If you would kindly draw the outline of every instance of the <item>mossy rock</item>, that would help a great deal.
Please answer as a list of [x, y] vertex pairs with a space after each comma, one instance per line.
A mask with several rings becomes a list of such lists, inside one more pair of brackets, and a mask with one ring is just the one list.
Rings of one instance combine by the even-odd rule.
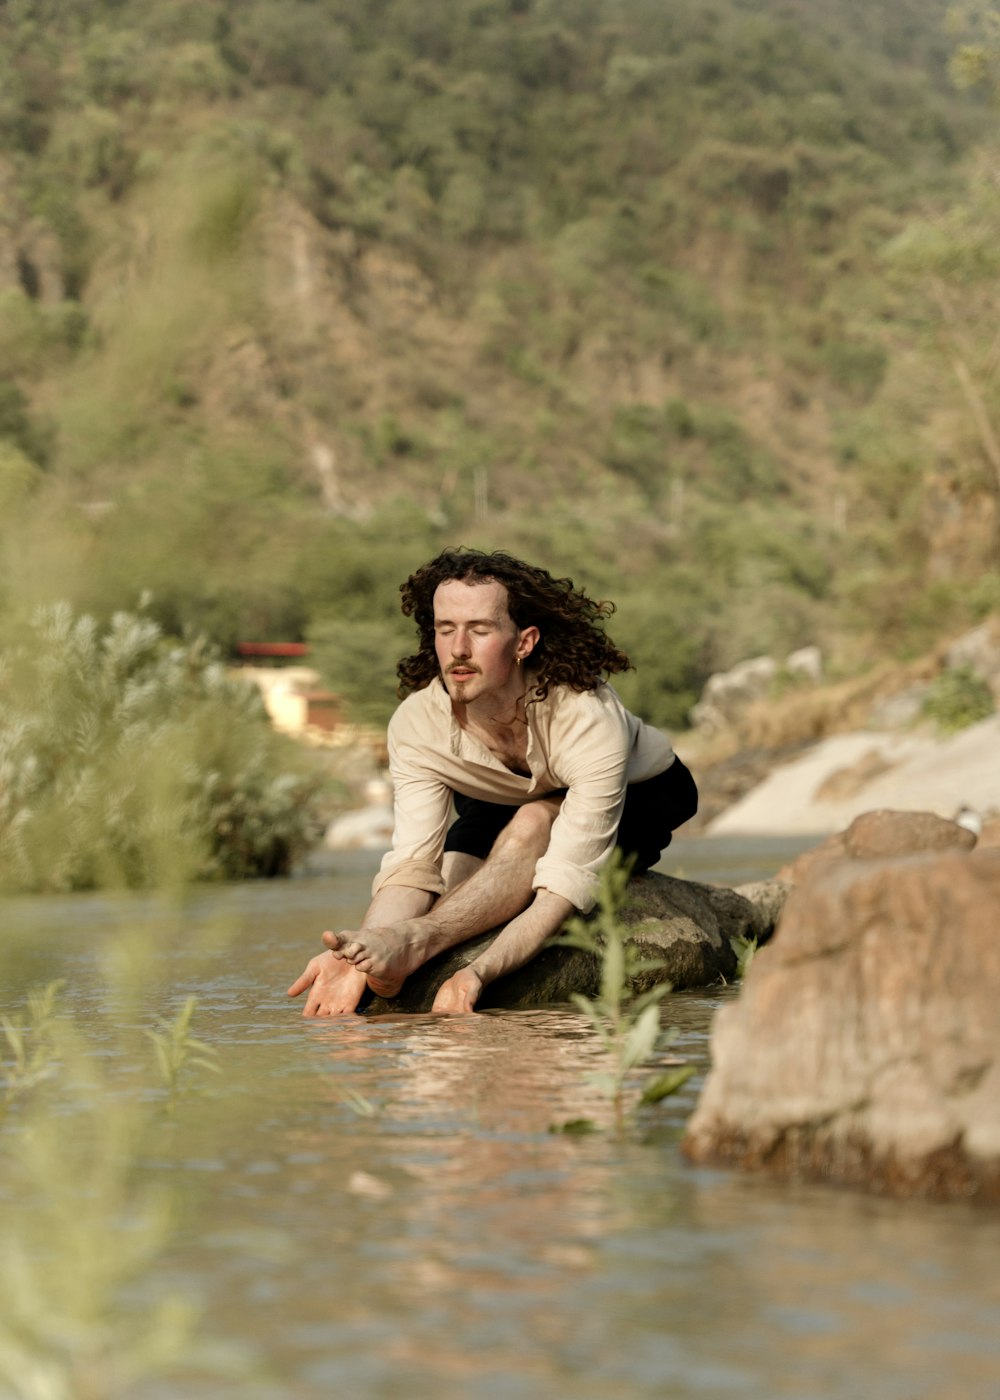
[[[654, 984], [668, 982], [675, 990], [703, 987], [734, 979], [738, 970], [731, 940], [740, 937], [764, 942], [774, 928], [781, 902], [768, 885], [749, 887], [746, 895], [731, 889], [687, 881], [653, 872], [631, 880], [620, 919], [644, 958], [662, 958], [662, 968], [640, 974], [631, 990], [639, 993]], [[543, 949], [528, 965], [490, 984], [484, 991], [479, 1008], [528, 1009], [568, 1002], [575, 992], [593, 997], [599, 988], [600, 964], [597, 956], [579, 949], [553, 946]], [[429, 1012], [438, 986], [452, 974], [473, 960], [499, 932], [495, 928], [433, 959], [408, 978], [397, 998], [374, 998], [366, 1014]]]

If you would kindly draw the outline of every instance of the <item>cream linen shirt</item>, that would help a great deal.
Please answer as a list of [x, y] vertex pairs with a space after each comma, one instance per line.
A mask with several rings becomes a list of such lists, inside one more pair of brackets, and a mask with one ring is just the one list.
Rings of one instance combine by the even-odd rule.
[[654, 777], [673, 764], [674, 754], [667, 737], [626, 710], [612, 686], [602, 681], [594, 691], [577, 692], [563, 685], [553, 686], [545, 700], [527, 704], [527, 762], [531, 778], [512, 772], [476, 738], [462, 729], [453, 713], [450, 697], [439, 679], [404, 699], [389, 723], [388, 746], [395, 812], [393, 843], [373, 884], [373, 893], [386, 886], [407, 886], [438, 894], [443, 891], [441, 863], [446, 833], [451, 821], [453, 792], [495, 803], [519, 806], [565, 788], [566, 794], [552, 829], [549, 847], [536, 866], [532, 887], [561, 895], [583, 913], [594, 906], [599, 870], [612, 850], [628, 784]]

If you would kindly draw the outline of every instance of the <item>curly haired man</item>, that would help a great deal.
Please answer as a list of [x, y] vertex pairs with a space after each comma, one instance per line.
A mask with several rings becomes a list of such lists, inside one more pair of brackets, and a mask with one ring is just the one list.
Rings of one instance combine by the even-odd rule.
[[502, 929], [484, 951], [440, 986], [432, 1009], [438, 1012], [471, 1012], [487, 984], [528, 962], [573, 912], [592, 908], [600, 869], [617, 845], [641, 872], [656, 863], [676, 827], [695, 814], [696, 784], [664, 735], [628, 712], [604, 676], [630, 670], [630, 662], [605, 633], [603, 622], [614, 606], [590, 599], [572, 583], [500, 552], [448, 549], [411, 576], [401, 588], [403, 613], [417, 623], [420, 649], [397, 665], [402, 700], [389, 725], [388, 742], [395, 809], [394, 841], [373, 884], [373, 898], [359, 930], [323, 933], [328, 951], [313, 957], [288, 994], [308, 993], [303, 1015], [324, 1016], [355, 1011], [366, 991], [393, 997], [410, 974], [436, 954], [496, 926]]

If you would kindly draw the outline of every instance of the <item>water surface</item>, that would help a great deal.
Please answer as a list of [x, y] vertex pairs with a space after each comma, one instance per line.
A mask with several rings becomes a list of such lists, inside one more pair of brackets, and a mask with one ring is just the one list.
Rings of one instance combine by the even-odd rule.
[[[180, 1104], [174, 1122], [142, 1169], [149, 1179], [169, 1182], [183, 1203], [182, 1222], [165, 1254], [133, 1286], [136, 1307], [178, 1291], [198, 1305], [203, 1336], [238, 1345], [242, 1370], [233, 1378], [205, 1373], [136, 1385], [139, 1400], [240, 1395], [278, 1400], [325, 1396], [450, 1398], [793, 1397], [983, 1400], [1000, 1392], [1000, 1219], [970, 1206], [888, 1202], [823, 1187], [787, 1186], [687, 1165], [677, 1145], [707, 1066], [711, 1018], [734, 988], [677, 994], [665, 1001], [662, 1020], [679, 1034], [656, 1059], [689, 1059], [700, 1071], [671, 1101], [641, 1111], [627, 1137], [553, 1135], [551, 1126], [582, 1115], [608, 1121], [607, 1109], [585, 1080], [600, 1060], [593, 1036], [575, 1009], [304, 1021], [283, 992], [329, 925], [350, 927], [364, 908], [374, 857], [357, 855], [296, 881], [201, 891], [178, 910], [93, 898], [17, 902], [4, 915], [71, 979], [67, 997], [115, 1058], [114, 1007], [101, 961], [109, 933], [123, 920], [142, 921], [162, 938], [152, 970], [145, 970], [150, 1015], [172, 1014], [190, 992], [199, 995], [196, 1033], [219, 1050], [224, 1072]], [[690, 841], [662, 865], [693, 878], [750, 879], [781, 862], [775, 853]], [[120, 1093], [135, 1092], [123, 1065]]]

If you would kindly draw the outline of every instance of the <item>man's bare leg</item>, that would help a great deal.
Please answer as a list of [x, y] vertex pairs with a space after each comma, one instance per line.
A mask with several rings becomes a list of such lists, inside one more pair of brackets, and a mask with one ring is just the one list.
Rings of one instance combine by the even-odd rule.
[[326, 933], [322, 936], [329, 950], [366, 974], [368, 984], [378, 996], [395, 997], [406, 977], [438, 953], [490, 929], [507, 923], [527, 908], [533, 897], [532, 884], [536, 862], [546, 849], [562, 798], [545, 798], [520, 808], [496, 841], [488, 858], [466, 879], [440, 898], [426, 915], [401, 921], [387, 928], [362, 930], [352, 941], [340, 934]]
[[483, 867], [484, 859], [462, 852], [450, 851], [445, 853], [442, 859], [442, 877], [447, 895]]

